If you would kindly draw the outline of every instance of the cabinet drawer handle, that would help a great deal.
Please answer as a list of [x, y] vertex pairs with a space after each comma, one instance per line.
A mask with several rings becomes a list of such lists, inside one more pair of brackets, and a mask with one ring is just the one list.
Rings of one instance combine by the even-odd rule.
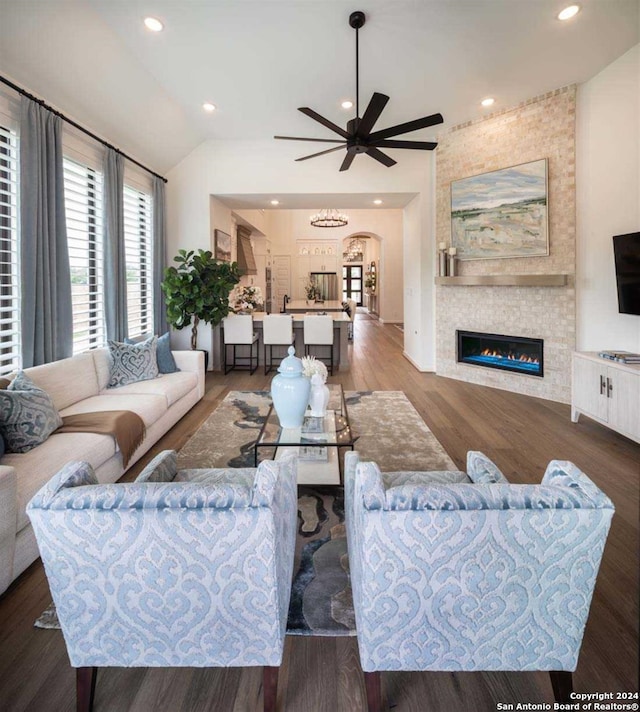
[[602, 375], [600, 375], [600, 394], [603, 395], [606, 393], [606, 386], [605, 377]]
[[607, 397], [612, 397], [613, 389], [613, 384], [612, 380], [608, 376], [607, 379]]

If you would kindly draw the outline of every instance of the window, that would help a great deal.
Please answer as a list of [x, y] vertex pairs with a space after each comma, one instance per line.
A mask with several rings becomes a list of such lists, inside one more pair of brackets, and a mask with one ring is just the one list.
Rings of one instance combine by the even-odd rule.
[[73, 354], [106, 345], [103, 302], [102, 197], [102, 174], [97, 170], [65, 157], [63, 163], [64, 175], [65, 209], [71, 277], [73, 321]]
[[16, 132], [0, 125], [0, 374], [6, 374], [21, 366], [20, 331], [19, 261], [18, 248], [18, 138]]
[[125, 185], [124, 190], [124, 225], [127, 295], [128, 325], [128, 334], [130, 338], [153, 333], [154, 328], [153, 307], [153, 288], [152, 279], [153, 269], [152, 246], [152, 200], [151, 195]]

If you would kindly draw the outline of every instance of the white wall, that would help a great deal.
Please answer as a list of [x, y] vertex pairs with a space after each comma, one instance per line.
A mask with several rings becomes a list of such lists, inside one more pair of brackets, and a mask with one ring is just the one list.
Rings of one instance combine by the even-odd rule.
[[404, 211], [404, 354], [420, 371], [433, 371], [435, 367], [435, 301], [434, 284], [436, 252], [435, 247], [435, 212], [434, 208], [435, 194], [435, 182], [431, 173], [427, 178], [425, 191], [411, 201]]
[[[339, 161], [331, 155], [297, 164], [294, 159], [305, 153], [295, 142], [257, 141], [209, 141], [202, 144], [168, 173], [167, 199], [168, 251], [170, 255], [179, 248], [209, 245], [210, 217], [209, 196], [231, 194], [267, 194], [277, 196], [285, 209], [287, 194], [364, 193], [415, 193], [432, 192], [430, 177], [433, 159], [430, 153], [415, 151], [397, 152], [398, 164], [388, 169], [364, 155], [357, 157], [349, 171], [339, 173]], [[382, 245], [381, 308], [388, 311], [380, 316], [389, 321], [403, 320], [402, 279], [402, 227], [397, 232], [397, 249], [387, 250]], [[277, 254], [278, 231], [283, 225], [278, 222], [278, 229], [271, 229], [268, 237], [273, 240], [272, 254]], [[416, 347], [413, 343], [404, 349], [416, 363], [424, 361], [420, 353], [412, 353]], [[351, 223], [349, 230], [374, 231], [371, 225]], [[394, 289], [399, 297], [384, 308], [385, 292], [392, 299]], [[434, 238], [420, 225], [416, 231], [428, 239]], [[375, 211], [379, 216], [384, 212], [399, 213], [398, 224], [402, 222], [402, 211]], [[384, 275], [384, 269], [394, 276], [388, 285]], [[431, 196], [426, 196], [424, 205], [431, 205]], [[297, 228], [293, 219], [288, 234]], [[435, 248], [432, 244], [428, 249], [435, 254]], [[273, 211], [272, 215], [278, 215], [281, 211]], [[284, 210], [285, 214], [296, 213]], [[424, 210], [419, 219], [424, 219]]]
[[623, 349], [640, 352], [640, 316], [620, 314], [618, 308], [612, 242], [612, 235], [640, 231], [640, 45], [637, 45], [597, 75], [578, 87], [576, 148], [577, 158], [577, 350]]

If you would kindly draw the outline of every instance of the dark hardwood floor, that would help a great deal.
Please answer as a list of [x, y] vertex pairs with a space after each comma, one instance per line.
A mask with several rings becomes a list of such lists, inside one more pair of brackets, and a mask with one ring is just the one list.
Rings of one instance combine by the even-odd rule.
[[[459, 467], [464, 469], [467, 449], [480, 449], [493, 459], [513, 483], [538, 483], [550, 459], [569, 459], [576, 463], [611, 497], [617, 509], [606, 547], [574, 681], [577, 692], [638, 691], [639, 494], [640, 446], [586, 419], [575, 425], [570, 422], [569, 406], [472, 385], [417, 372], [402, 355], [402, 333], [397, 327], [358, 317], [350, 371], [333, 377], [348, 390], [403, 390]], [[42, 565], [36, 561], [0, 599], [0, 711], [67, 712], [75, 707], [75, 680], [60, 631], [36, 630], [31, 624], [51, 600]], [[253, 712], [262, 709], [262, 677], [260, 669], [105, 669], [98, 672], [95, 712], [164, 712], [212, 710], [223, 712]], [[395, 712], [492, 712], [501, 703], [554, 703], [548, 674], [534, 673], [383, 673], [383, 694]], [[358, 712], [366, 709], [363, 681], [355, 639], [297, 638], [287, 640], [280, 676], [277, 708], [282, 712]], [[273, 373], [265, 377], [260, 370], [254, 374], [208, 374], [206, 397], [131, 470], [126, 479], [132, 479], [155, 453], [165, 448], [180, 448], [230, 389], [268, 389]]]

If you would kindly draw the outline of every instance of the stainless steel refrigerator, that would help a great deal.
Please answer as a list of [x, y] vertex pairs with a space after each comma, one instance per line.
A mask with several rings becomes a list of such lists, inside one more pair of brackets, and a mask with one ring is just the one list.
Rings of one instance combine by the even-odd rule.
[[338, 275], [334, 272], [311, 272], [310, 277], [315, 284], [322, 300], [338, 300]]

